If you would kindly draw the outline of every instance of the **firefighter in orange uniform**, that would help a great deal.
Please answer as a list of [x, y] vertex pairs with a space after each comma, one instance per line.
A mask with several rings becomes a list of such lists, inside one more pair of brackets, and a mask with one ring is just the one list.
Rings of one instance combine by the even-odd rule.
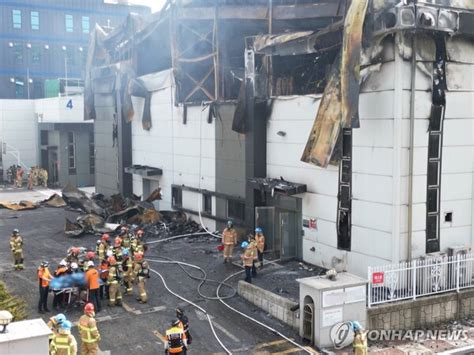
[[233, 226], [233, 222], [228, 220], [227, 225], [222, 234], [222, 243], [224, 246], [224, 263], [231, 262], [233, 253], [234, 246], [236, 245], [237, 241], [237, 234]]
[[98, 330], [96, 321], [94, 318], [95, 314], [94, 309], [94, 305], [91, 303], [87, 303], [84, 308], [84, 315], [81, 316], [79, 320], [78, 325], [81, 341], [82, 355], [94, 355], [98, 354], [99, 342], [101, 338]]

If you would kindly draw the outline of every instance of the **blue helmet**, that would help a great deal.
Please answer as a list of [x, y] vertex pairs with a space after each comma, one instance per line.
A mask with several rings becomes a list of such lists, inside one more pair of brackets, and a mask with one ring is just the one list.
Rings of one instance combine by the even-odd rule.
[[243, 241], [241, 244], [241, 248], [247, 248], [249, 244], [247, 241]]
[[129, 256], [129, 249], [127, 248], [122, 248], [122, 252], [123, 256]]
[[58, 324], [60, 324], [64, 323], [65, 320], [66, 322], [66, 316], [62, 313], [58, 313], [60, 314], [57, 314], [54, 318]]
[[258, 227], [255, 229], [256, 234], [257, 233], [262, 233], [263, 232], [262, 228]]
[[352, 329], [354, 332], [362, 329], [362, 328], [361, 324], [357, 321], [351, 321], [350, 324], [352, 328]]
[[66, 320], [61, 324], [61, 328], [64, 330], [71, 330], [72, 326], [72, 323], [70, 321]]

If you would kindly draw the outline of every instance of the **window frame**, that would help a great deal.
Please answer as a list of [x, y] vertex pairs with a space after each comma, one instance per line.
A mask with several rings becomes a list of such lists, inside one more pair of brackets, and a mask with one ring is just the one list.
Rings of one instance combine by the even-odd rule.
[[172, 195], [171, 193], [172, 199], [172, 207], [175, 208], [182, 208], [183, 204], [182, 194], [183, 190], [182, 188], [176, 186], [172, 186]]
[[[42, 60], [42, 45], [36, 43], [31, 45], [31, 63], [35, 65], [40, 65]], [[36, 61], [35, 59], [36, 57]]]
[[[68, 159], [68, 166], [69, 174], [71, 175], [75, 175], [76, 173], [76, 149], [75, 145], [76, 141], [75, 133], [72, 131], [68, 131], [67, 134]], [[70, 164], [72, 160], [73, 164]]]
[[[36, 31], [40, 30], [40, 15], [38, 11], [31, 11], [30, 14], [30, 22], [31, 30]], [[38, 21], [34, 21], [35, 18]], [[33, 15], [36, 14], [35, 16]]]
[[[22, 14], [21, 10], [17, 9], [12, 9], [12, 25], [13, 29], [21, 29], [22, 27]], [[19, 22], [15, 21], [18, 20], [19, 20]]]
[[[25, 78], [20, 77], [16, 77], [14, 78], [15, 92], [15, 98], [18, 99], [25, 99], [25, 85], [26, 81]], [[21, 94], [19, 95], [20, 90], [17, 90], [21, 88]]]
[[[69, 14], [65, 14], [65, 32], [69, 33], [73, 33], [74, 31], [74, 19], [73, 15]], [[70, 19], [70, 23], [69, 25], [69, 21]]]
[[208, 214], [212, 214], [212, 195], [210, 194], [203, 193], [202, 196], [202, 210], [203, 212]]
[[15, 64], [23, 64], [24, 62], [24, 52], [23, 43], [21, 42], [14, 42], [12, 47], [14, 58]]
[[[88, 16], [82, 16], [81, 22], [82, 32], [84, 34], [89, 34], [90, 32], [90, 17]], [[87, 23], [87, 27], [84, 26], [85, 23]]]
[[95, 147], [94, 136], [94, 132], [89, 132], [89, 166], [90, 174], [95, 174]]

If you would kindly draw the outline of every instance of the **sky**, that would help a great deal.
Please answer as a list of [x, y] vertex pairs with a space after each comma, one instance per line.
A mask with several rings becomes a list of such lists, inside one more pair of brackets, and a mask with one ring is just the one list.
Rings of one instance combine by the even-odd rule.
[[164, 4], [165, 4], [166, 0], [130, 0], [131, 4], [132, 3], [149, 6], [152, 10], [152, 12], [154, 12], [159, 11]]

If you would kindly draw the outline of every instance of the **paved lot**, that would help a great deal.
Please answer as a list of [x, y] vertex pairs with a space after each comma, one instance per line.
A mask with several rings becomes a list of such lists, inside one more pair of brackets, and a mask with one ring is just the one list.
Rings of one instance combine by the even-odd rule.
[[[50, 260], [52, 270], [65, 255], [66, 249], [72, 245], [94, 247], [97, 236], [87, 235], [76, 239], [68, 237], [63, 232], [65, 217], [74, 220], [78, 213], [66, 210], [43, 207], [35, 210], [18, 212], [0, 209], [0, 276], [14, 294], [24, 298], [28, 302], [30, 318], [36, 318], [40, 316], [37, 312], [38, 289], [36, 277], [36, 268], [42, 260]], [[115, 308], [103, 307], [103, 311], [97, 315], [102, 336], [100, 347], [102, 351], [109, 351], [113, 354], [156, 354], [162, 352], [163, 346], [160, 334], [164, 333], [170, 320], [174, 318], [174, 310], [177, 305], [184, 308], [190, 320], [193, 337], [192, 352], [198, 354], [222, 353], [223, 350], [213, 336], [204, 314], [167, 292], [158, 276], [152, 276], [148, 285], [149, 303], [145, 305], [138, 304], [132, 296], [125, 296], [124, 308]], [[177, 266], [149, 263], [162, 274], [171, 289], [201, 306], [212, 316], [217, 333], [224, 344], [236, 354], [264, 353], [302, 353], [292, 345], [257, 325], [233, 313], [217, 301], [205, 300], [198, 295], [196, 289], [199, 282], [191, 279]], [[159, 255], [199, 265], [205, 269], [211, 279], [221, 280], [240, 269], [236, 265], [224, 264], [215, 249], [215, 242], [204, 240], [191, 243], [184, 240], [176, 240], [168, 243], [155, 244], [149, 251], [149, 255]], [[17, 273], [12, 270], [8, 241], [12, 228], [19, 228], [24, 239], [25, 261], [26, 270]], [[229, 301], [233, 306], [288, 335], [297, 339], [297, 334], [236, 296]], [[12, 190], [0, 191], [0, 200], [17, 201], [27, 199], [43, 200], [53, 190], [28, 192], [21, 192]], [[65, 314], [75, 322], [81, 316], [81, 310], [73, 308]], [[214, 296], [216, 287], [212, 284], [206, 284], [201, 291], [210, 296]], [[46, 321], [52, 314], [47, 314], [43, 317]], [[197, 277], [200, 272], [192, 271]], [[49, 305], [53, 301], [50, 294]]]

